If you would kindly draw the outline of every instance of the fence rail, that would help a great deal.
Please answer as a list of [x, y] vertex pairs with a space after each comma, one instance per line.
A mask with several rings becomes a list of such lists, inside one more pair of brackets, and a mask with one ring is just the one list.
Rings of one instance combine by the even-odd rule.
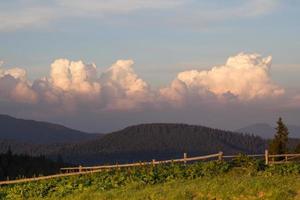
[[[231, 159], [241, 156], [239, 155], [224, 155], [222, 151], [218, 153], [209, 155], [192, 157], [188, 157], [186, 153], [183, 154], [183, 158], [179, 159], [157, 161], [153, 159], [152, 161], [148, 162], [143, 162], [123, 164], [108, 165], [96, 166], [82, 167], [84, 166], [61, 168], [61, 173], [59, 174], [29, 178], [14, 180], [0, 181], [0, 186], [5, 185], [21, 183], [36, 181], [49, 179], [70, 176], [87, 174], [100, 172], [104, 170], [125, 168], [151, 165], [153, 166], [161, 164], [174, 163], [182, 163], [186, 164], [187, 162], [196, 161], [210, 160], [214, 159], [219, 160], [227, 159]], [[294, 159], [300, 158], [300, 154], [286, 154], [270, 155], [267, 149], [264, 154], [260, 154], [248, 155], [245, 156], [256, 158], [264, 158], [266, 165], [278, 164], [283, 163], [287, 163]], [[275, 160], [279, 158], [285, 158], [281, 160]]]
[[300, 154], [281, 154], [273, 155], [269, 155], [268, 150], [265, 150], [265, 163], [266, 165], [273, 164], [277, 164], [288, 163], [292, 161], [293, 160], [298, 159], [299, 161], [300, 155]]
[[186, 153], [184, 153], [184, 158], [180, 159], [166, 160], [159, 161], [153, 160], [150, 162], [143, 162], [126, 164], [106, 165], [99, 166], [85, 167], [80, 166], [78, 167], [73, 167], [61, 168], [62, 173], [63, 172], [65, 172], [80, 171], [78, 172], [84, 171], [102, 169], [122, 168], [138, 166], [150, 165], [154, 165], [172, 163], [176, 163], [181, 162], [186, 163], [192, 161], [206, 160], [209, 159], [214, 158], [218, 158], [220, 161], [223, 157], [223, 152], [218, 152], [220, 153], [203, 156], [191, 157], [188, 158]]
[[[265, 154], [256, 154], [252, 155], [247, 155], [247, 157], [253, 157], [255, 158], [260, 157], [265, 157]], [[227, 155], [223, 156], [223, 158], [235, 158], [239, 156], [240, 155]]]

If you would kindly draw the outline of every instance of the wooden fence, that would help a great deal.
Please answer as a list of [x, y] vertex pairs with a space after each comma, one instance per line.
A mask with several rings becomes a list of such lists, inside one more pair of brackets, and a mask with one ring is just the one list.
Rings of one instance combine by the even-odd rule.
[[300, 154], [286, 154], [270, 155], [268, 151], [269, 150], [265, 150], [265, 164], [267, 165], [287, 163], [298, 160], [299, 162], [300, 160]]
[[172, 163], [182, 163], [186, 164], [188, 162], [192, 161], [196, 161], [212, 159], [217, 158], [218, 160], [222, 160], [224, 156], [223, 157], [223, 152], [218, 152], [220, 153], [203, 156], [191, 157], [188, 158], [186, 153], [183, 154], [183, 158], [181, 159], [177, 159], [167, 160], [157, 161], [153, 159], [151, 162], [142, 162], [126, 164], [106, 165], [99, 166], [85, 167], [80, 166], [78, 167], [73, 167], [61, 168], [61, 172], [63, 173], [78, 172], [88, 171], [109, 169], [118, 168], [125, 168], [132, 167], [150, 165], [154, 165]]
[[[181, 163], [186, 164], [189, 162], [195, 161], [216, 160], [224, 160], [231, 159], [241, 156], [239, 155], [224, 155], [222, 151], [218, 153], [209, 155], [192, 157], [188, 157], [186, 153], [183, 154], [183, 158], [179, 159], [167, 160], [157, 161], [153, 159], [151, 162], [142, 162], [125, 164], [105, 165], [98, 166], [82, 167], [84, 166], [73, 167], [61, 168], [61, 173], [59, 174], [29, 178], [14, 180], [0, 181], [0, 185], [5, 185], [21, 183], [29, 182], [48, 179], [78, 175], [80, 175], [100, 172], [104, 170], [115, 169], [144, 166], [151, 165], [153, 166], [161, 164], [174, 163]], [[265, 154], [246, 155], [246, 156], [256, 158], [260, 158], [265, 160], [265, 164], [268, 165], [283, 163], [287, 163], [299, 158], [300, 158], [300, 154], [290, 154], [270, 155], [266, 149]]]

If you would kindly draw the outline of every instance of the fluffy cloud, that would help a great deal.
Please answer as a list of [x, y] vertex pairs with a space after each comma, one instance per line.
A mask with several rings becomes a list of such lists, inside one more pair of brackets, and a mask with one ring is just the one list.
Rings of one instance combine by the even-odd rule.
[[26, 71], [22, 69], [18, 68], [14, 68], [6, 70], [5, 69], [1, 69], [1, 64], [0, 67], [0, 98], [2, 97], [7, 100], [11, 100], [22, 103], [35, 103], [37, 100], [37, 96], [35, 92], [31, 89], [31, 86], [26, 77]]
[[57, 59], [51, 65], [51, 69], [49, 77], [42, 78], [35, 80], [32, 84], [27, 79], [25, 70], [18, 68], [9, 69], [5, 70], [0, 68], [0, 99], [5, 99], [25, 103], [38, 104], [45, 108], [53, 108], [61, 112], [67, 111], [82, 110], [96, 112], [102, 111], [123, 110], [134, 110], [144, 109], [148, 106], [152, 107], [160, 107], [168, 104], [180, 107], [186, 104], [201, 105], [206, 102], [212, 103], [247, 102], [276, 97], [284, 94], [284, 89], [272, 82], [269, 72], [271, 64], [271, 57], [264, 58], [257, 54], [249, 54], [241, 53], [233, 57], [229, 57], [225, 65], [213, 67], [212, 69], [199, 71], [195, 70], [180, 72], [174, 81], [168, 87], [157, 90], [152, 90], [148, 84], [136, 74], [133, 68], [134, 62], [131, 60], [119, 60], [101, 74], [97, 74], [97, 69], [95, 64], [86, 64], [81, 61], [72, 61], [65, 59]]
[[101, 82], [104, 88], [106, 96], [108, 103], [108, 109], [117, 109], [126, 110], [134, 108], [139, 105], [152, 101], [152, 93], [147, 83], [137, 76], [132, 67], [134, 63], [132, 60], [119, 60], [111, 66], [107, 71], [102, 74], [101, 78]]
[[76, 62], [70, 61], [66, 59], [59, 59], [54, 61], [51, 66], [50, 80], [53, 86], [64, 91], [68, 91], [88, 95], [92, 94], [93, 95], [97, 95], [100, 93], [101, 87], [97, 79], [97, 75], [96, 66], [93, 64], [85, 64], [81, 61]]
[[278, 96], [284, 94], [284, 89], [283, 89], [277, 85], [271, 80], [269, 72], [272, 58], [270, 56], [264, 58], [257, 54], [249, 54], [241, 53], [233, 57], [229, 57], [225, 65], [221, 66], [216, 66], [209, 70], [197, 71], [198, 70], [185, 71], [178, 74], [176, 79], [173, 82], [170, 87], [161, 89], [161, 93], [165, 98], [176, 101], [176, 104], [181, 103], [187, 96], [195, 96], [202, 97], [215, 95], [217, 98], [222, 99], [235, 98], [242, 101], [247, 101], [251, 100]]
[[4, 70], [0, 69], [0, 98], [12, 100], [17, 102], [38, 103], [47, 107], [51, 106], [61, 111], [66, 110], [72, 111], [82, 108], [87, 108], [90, 110], [123, 110], [136, 109], [153, 100], [153, 93], [147, 83], [137, 76], [132, 67], [133, 65], [133, 60], [119, 60], [101, 75], [97, 75], [97, 70], [95, 64], [86, 64], [81, 61], [72, 61], [65, 59], [56, 59], [51, 65], [50, 76], [36, 80], [31, 84], [27, 79], [25, 70], [18, 68]]
[[49, 104], [57, 108], [58, 111], [65, 110], [70, 110], [68, 111], [76, 110], [80, 107], [86, 107], [90, 109], [95, 108], [101, 101], [101, 86], [98, 79], [97, 74], [96, 66], [93, 64], [86, 64], [81, 61], [70, 61], [66, 59], [56, 59], [51, 65], [50, 77], [46, 78], [42, 78], [34, 81], [32, 88], [38, 95], [40, 104]]

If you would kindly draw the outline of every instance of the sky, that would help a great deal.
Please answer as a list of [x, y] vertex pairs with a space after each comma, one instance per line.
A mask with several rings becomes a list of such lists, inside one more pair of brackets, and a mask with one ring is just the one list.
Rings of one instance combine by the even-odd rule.
[[300, 42], [299, 38], [300, 26], [300, 2], [295, 0], [154, 0], [150, 1], [140, 0], [47, 0], [43, 1], [31, 0], [0, 1], [0, 113], [17, 117], [55, 122], [77, 129], [93, 132], [106, 132], [116, 130], [133, 124], [157, 122], [169, 122], [197, 124], [232, 130], [254, 123], [263, 122], [274, 124], [280, 115], [289, 124], [300, 125]]

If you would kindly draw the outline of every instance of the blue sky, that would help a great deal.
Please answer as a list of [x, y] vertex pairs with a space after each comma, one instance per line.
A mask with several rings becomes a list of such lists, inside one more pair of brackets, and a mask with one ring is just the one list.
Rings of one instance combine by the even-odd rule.
[[299, 38], [300, 28], [300, 2], [295, 0], [214, 0], [210, 1], [182, 0], [154, 0], [150, 1], [138, 0], [119, 0], [103, 1], [89, 0], [85, 1], [75, 0], [50, 0], [46, 1], [28, 0], [0, 1], [0, 60], [3, 61], [2, 68], [20, 67], [26, 70], [30, 81], [49, 76], [50, 66], [56, 59], [63, 58], [75, 61], [81, 60], [87, 63], [96, 63], [98, 72], [103, 72], [119, 59], [132, 59], [135, 63], [133, 67], [136, 73], [152, 87], [157, 88], [169, 85], [179, 72], [193, 69], [202, 70], [208, 70], [214, 66], [223, 65], [229, 56], [233, 56], [241, 52], [258, 53], [265, 57], [271, 55], [273, 59], [270, 73], [273, 81], [284, 88], [299, 91], [300, 81], [299, 77], [300, 71], [300, 42]]
[[[272, 55], [274, 59], [273, 71], [275, 79], [287, 85], [299, 84], [293, 75], [296, 67], [300, 62], [298, 54], [300, 50], [300, 43], [298, 35], [300, 31], [300, 7], [299, 2], [295, 1], [263, 0], [265, 5], [257, 12], [259, 6], [248, 6], [248, 4], [260, 4], [258, 0], [230, 1], [177, 1], [178, 5], [173, 5], [172, 1], [154, 1], [153, 5], [148, 7], [134, 8], [135, 1], [112, 1], [110, 9], [102, 5], [104, 1], [86, 1], [87, 11], [80, 14], [64, 14], [71, 9], [75, 13], [81, 8], [75, 3], [81, 1], [66, 1], [70, 7], [58, 6], [60, 1], [46, 1], [17, 0], [13, 1], [1, 1], [0, 9], [5, 17], [1, 21], [10, 21], [6, 27], [0, 27], [1, 58], [7, 67], [18, 66], [26, 68], [30, 77], [35, 78], [47, 75], [52, 61], [57, 58], [68, 58], [74, 60], [82, 59], [86, 62], [94, 62], [101, 68], [105, 68], [118, 59], [130, 58], [135, 60], [136, 64], [135, 69], [139, 74], [154, 85], [165, 84], [175, 77], [177, 72], [190, 68], [207, 68], [213, 65], [223, 63], [227, 57], [242, 51], [249, 52], [257, 52], [264, 55]], [[18, 26], [13, 24], [25, 17], [34, 18], [27, 24]], [[43, 18], [41, 13], [34, 13], [38, 6], [49, 12], [48, 17]], [[127, 10], [124, 14], [122, 9], [112, 8], [127, 5]], [[244, 7], [246, 13], [237, 13], [236, 9]], [[20, 14], [20, 19], [12, 20], [9, 18]], [[165, 80], [156, 80], [159, 72], [160, 78]], [[284, 73], [282, 68], [290, 68]], [[289, 74], [293, 81], [287, 80]], [[93, 10], [94, 3], [98, 6]], [[26, 10], [33, 9], [33, 13]]]

